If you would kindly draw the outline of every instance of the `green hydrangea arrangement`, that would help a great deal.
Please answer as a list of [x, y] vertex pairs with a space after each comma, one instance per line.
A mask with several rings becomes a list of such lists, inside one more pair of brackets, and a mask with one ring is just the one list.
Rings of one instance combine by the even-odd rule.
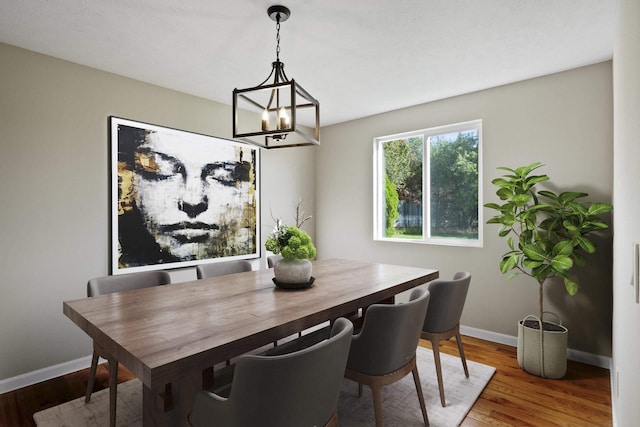
[[295, 226], [286, 226], [278, 221], [274, 230], [265, 243], [265, 248], [275, 254], [281, 254], [286, 259], [314, 259], [316, 255], [316, 249], [309, 235]]

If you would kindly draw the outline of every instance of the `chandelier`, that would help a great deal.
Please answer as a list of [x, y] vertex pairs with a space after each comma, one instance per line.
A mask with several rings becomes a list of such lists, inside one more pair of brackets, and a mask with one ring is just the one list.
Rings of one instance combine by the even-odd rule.
[[287, 7], [277, 5], [269, 7], [267, 11], [270, 18], [276, 22], [276, 59], [272, 64], [272, 70], [268, 77], [257, 86], [245, 89], [233, 89], [233, 138], [238, 139], [265, 148], [280, 148], [296, 146], [319, 145], [319, 102], [306, 91], [293, 79], [288, 79], [284, 71], [284, 65], [280, 60], [280, 24], [288, 19], [291, 14]]

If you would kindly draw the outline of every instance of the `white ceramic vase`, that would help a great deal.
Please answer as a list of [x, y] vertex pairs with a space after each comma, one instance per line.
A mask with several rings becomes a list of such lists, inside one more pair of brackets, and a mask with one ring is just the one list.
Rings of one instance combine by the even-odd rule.
[[311, 279], [312, 265], [311, 261], [307, 259], [280, 259], [274, 266], [274, 274], [275, 278], [279, 283], [292, 284], [301, 284], [310, 282]]

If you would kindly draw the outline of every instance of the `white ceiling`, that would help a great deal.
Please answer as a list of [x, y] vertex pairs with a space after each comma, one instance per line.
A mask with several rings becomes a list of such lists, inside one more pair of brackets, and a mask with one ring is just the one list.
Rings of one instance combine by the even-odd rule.
[[255, 86], [266, 78], [275, 59], [275, 23], [267, 16], [266, 9], [273, 4], [283, 4], [291, 9], [292, 17], [281, 25], [281, 58], [289, 78], [293, 78], [321, 102], [321, 125], [327, 125], [612, 59], [616, 18], [616, 0], [93, 0], [0, 0], [0, 41], [74, 62], [224, 103], [231, 104], [232, 89]]

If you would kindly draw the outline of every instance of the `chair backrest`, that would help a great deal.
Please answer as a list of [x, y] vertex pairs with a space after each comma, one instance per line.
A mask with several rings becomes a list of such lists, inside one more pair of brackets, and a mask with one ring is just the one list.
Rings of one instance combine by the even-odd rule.
[[267, 259], [268, 268], [273, 268], [275, 265], [275, 263], [284, 258], [283, 257], [282, 255], [271, 255], [273, 256], [268, 256]]
[[383, 375], [394, 371], [406, 365], [414, 356], [420, 337], [421, 329], [429, 304], [430, 295], [428, 291], [422, 288], [416, 288], [411, 293], [409, 302], [401, 304], [374, 304], [367, 308], [363, 325], [359, 334], [354, 336], [347, 366], [351, 369], [369, 375]]
[[352, 337], [353, 325], [348, 319], [340, 318], [334, 322], [330, 338], [305, 349], [287, 354], [274, 356], [244, 355], [237, 359], [228, 400], [208, 392], [202, 392], [197, 395], [189, 420], [194, 427], [211, 425], [213, 419], [216, 425], [227, 426], [276, 426], [281, 427], [322, 426], [327, 423], [336, 409]]
[[169, 273], [165, 271], [148, 271], [146, 272], [141, 272], [118, 275], [107, 276], [90, 279], [87, 284], [87, 296], [92, 297], [100, 295], [138, 289], [155, 286], [170, 284], [171, 280]]
[[198, 265], [196, 268], [197, 278], [200, 279], [225, 275], [248, 271], [252, 271], [252, 266], [250, 262], [246, 260], [235, 260], [233, 261], [221, 262]]
[[471, 274], [467, 272], [456, 272], [451, 280], [437, 279], [430, 283], [428, 288], [431, 295], [431, 300], [430, 307], [426, 315], [423, 327], [424, 332], [437, 333], [446, 332], [456, 327], [459, 323], [463, 310], [471, 278]]

